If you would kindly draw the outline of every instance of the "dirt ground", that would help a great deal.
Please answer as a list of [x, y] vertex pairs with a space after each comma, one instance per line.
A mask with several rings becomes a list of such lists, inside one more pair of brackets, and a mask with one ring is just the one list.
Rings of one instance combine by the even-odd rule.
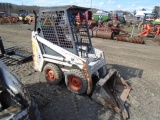
[[[117, 69], [125, 80], [131, 84], [132, 88], [130, 94], [126, 103], [126, 107], [129, 113], [129, 120], [160, 120], [160, 46], [156, 43], [150, 40], [146, 40], [146, 44], [144, 45], [111, 40], [102, 39], [96, 38], [92, 38], [93, 44], [96, 47], [104, 51], [105, 53], [107, 64], [108, 69], [113, 68]], [[52, 85], [52, 86], [47, 84], [42, 74], [34, 71], [32, 61], [21, 65], [8, 65], [9, 67], [22, 81], [26, 85], [30, 92], [32, 97], [34, 98], [38, 105], [43, 119], [46, 120], [109, 120], [121, 120], [122, 118], [120, 114], [117, 114], [113, 111], [98, 104], [93, 101], [87, 96], [83, 96], [75, 95], [68, 91], [64, 83], [58, 86]], [[32, 52], [31, 43], [31, 33], [33, 29], [33, 25], [17, 25], [0, 25], [0, 36], [2, 37], [5, 48], [14, 46], [18, 46], [24, 48], [30, 52]], [[6, 59], [2, 61], [7, 62]]]

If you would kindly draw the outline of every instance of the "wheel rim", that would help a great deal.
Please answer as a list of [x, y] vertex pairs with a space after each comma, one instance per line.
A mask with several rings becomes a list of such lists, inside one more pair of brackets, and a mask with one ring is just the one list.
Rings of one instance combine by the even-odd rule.
[[77, 91], [81, 89], [82, 85], [82, 84], [81, 80], [77, 77], [73, 76], [70, 76], [69, 79], [69, 84], [72, 89]]
[[46, 72], [46, 76], [49, 81], [55, 81], [56, 77], [56, 76], [53, 70], [49, 69], [47, 69]]

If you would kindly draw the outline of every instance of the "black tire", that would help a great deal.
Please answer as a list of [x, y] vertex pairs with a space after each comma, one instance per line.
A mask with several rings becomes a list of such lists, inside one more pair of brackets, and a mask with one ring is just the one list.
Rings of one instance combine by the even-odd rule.
[[143, 30], [142, 29], [142, 26], [146, 23], [140, 22], [138, 26], [138, 31], [140, 34]]
[[29, 113], [30, 111], [29, 115], [30, 113], [30, 119], [33, 120], [42, 120], [40, 113], [40, 112], [37, 105], [33, 99], [31, 99], [31, 107]]
[[107, 68], [105, 64], [103, 67], [102, 67], [98, 70], [99, 74], [100, 79], [101, 78], [104, 78], [105, 77], [107, 73]]
[[112, 32], [116, 35], [119, 35], [120, 31], [117, 30], [117, 31]]
[[146, 24], [152, 24], [149, 22], [143, 22], [145, 23], [141, 22], [140, 22], [138, 26], [138, 31], [141, 32], [143, 31], [142, 26]]
[[71, 71], [67, 73], [65, 80], [67, 86], [70, 91], [76, 94], [83, 94], [87, 91], [88, 85], [87, 80], [85, 78], [84, 74], [82, 73], [83, 72], [77, 69], [72, 69], [74, 70], [69, 70]]
[[49, 63], [45, 65], [43, 71], [43, 72], [45, 76], [46, 81], [50, 84], [52, 84], [56, 85], [60, 83], [63, 77], [63, 75], [62, 71], [57, 65], [50, 63]]

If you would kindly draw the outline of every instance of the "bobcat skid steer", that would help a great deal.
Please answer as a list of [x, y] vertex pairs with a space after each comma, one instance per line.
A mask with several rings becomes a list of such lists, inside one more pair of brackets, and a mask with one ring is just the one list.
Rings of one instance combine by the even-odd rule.
[[63, 78], [65, 78], [65, 82], [69, 90], [76, 94], [82, 94], [86, 93], [88, 94], [92, 94], [92, 99], [103, 105], [114, 109], [119, 112], [125, 113], [124, 119], [128, 116], [124, 107], [124, 103], [128, 95], [131, 88], [120, 76], [116, 70], [112, 69], [107, 74], [106, 63], [104, 52], [98, 49], [93, 47], [89, 33], [88, 25], [85, 12], [89, 9], [72, 5], [67, 6], [60, 6], [49, 8], [44, 9], [40, 9], [38, 17], [34, 10], [35, 18], [35, 25], [34, 30], [32, 33], [32, 45], [33, 51], [34, 69], [38, 71], [43, 72], [48, 83], [53, 84], [57, 84], [61, 82]]

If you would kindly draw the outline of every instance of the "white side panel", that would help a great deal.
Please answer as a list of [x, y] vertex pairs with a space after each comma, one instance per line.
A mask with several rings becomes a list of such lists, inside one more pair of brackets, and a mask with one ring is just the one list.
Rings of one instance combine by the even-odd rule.
[[43, 66], [44, 62], [44, 61], [40, 48], [36, 39], [35, 34], [36, 33], [32, 32], [32, 44], [33, 54], [34, 68], [36, 71], [42, 71]]
[[98, 60], [93, 62], [90, 62], [88, 66], [89, 66], [89, 70], [90, 74], [91, 75], [101, 68], [102, 66], [106, 65], [106, 61], [103, 59]]
[[36, 34], [36, 39], [41, 43], [45, 45], [51, 49], [55, 51], [64, 57], [64, 61], [67, 62], [68, 62], [73, 65], [77, 65], [81, 70], [83, 67], [83, 62], [86, 62], [86, 60], [83, 60], [85, 59], [79, 57], [75, 55], [70, 52], [69, 52], [66, 50], [52, 43], [37, 35]]
[[66, 62], [59, 61], [47, 58], [44, 58], [45, 63], [46, 62], [49, 62], [62, 65], [70, 67], [72, 67], [72, 64], [70, 64]]

